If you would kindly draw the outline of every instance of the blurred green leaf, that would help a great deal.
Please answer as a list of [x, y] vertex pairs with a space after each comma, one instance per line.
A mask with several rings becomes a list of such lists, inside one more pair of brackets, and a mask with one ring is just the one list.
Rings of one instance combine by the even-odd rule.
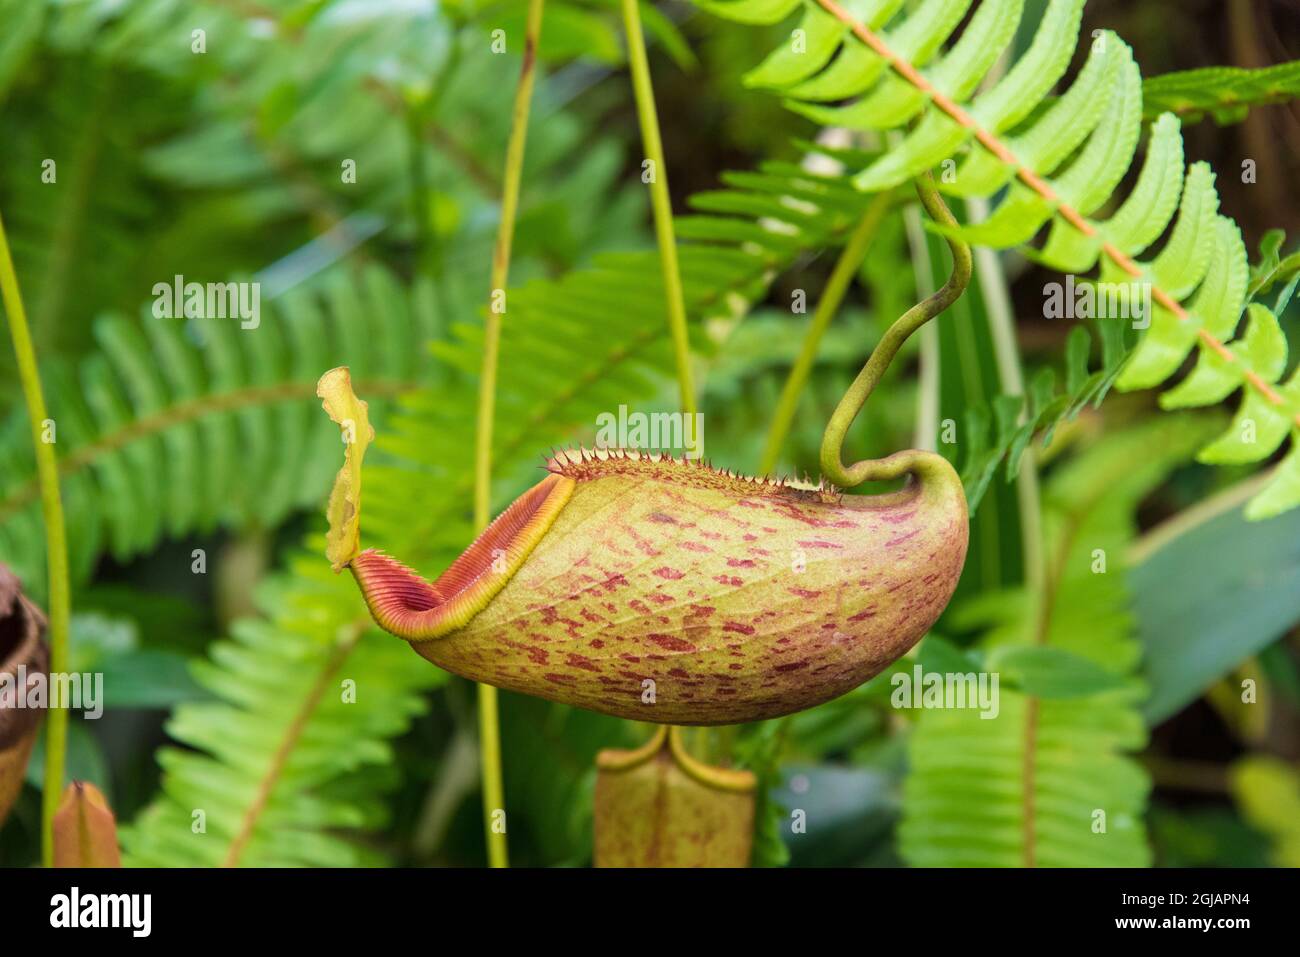
[[1122, 688], [1129, 684], [1125, 679], [1086, 658], [1063, 649], [1051, 647], [1004, 646], [990, 651], [986, 659], [985, 667], [1000, 674], [1000, 682], [1037, 697], [1057, 699], [1081, 697]]
[[1273, 843], [1272, 863], [1284, 867], [1300, 867], [1300, 773], [1293, 767], [1277, 759], [1253, 755], [1238, 762], [1231, 772], [1231, 788], [1245, 819], [1270, 837]]
[[780, 779], [779, 761], [788, 726], [785, 718], [748, 725], [742, 728], [732, 750], [737, 767], [752, 771], [757, 776], [757, 786], [752, 864], [756, 867], [781, 867], [790, 861], [790, 852], [784, 840], [785, 808], [773, 793]]
[[924, 671], [961, 673], [980, 668], [979, 660], [982, 656], [977, 652], [969, 652], [934, 634], [929, 634], [920, 646], [919, 661]]
[[1139, 548], [1140, 558], [1128, 573], [1144, 660], [1143, 673], [1152, 690], [1143, 710], [1148, 722], [1155, 725], [1180, 710], [1222, 676], [1272, 642], [1300, 620], [1300, 513], [1290, 512], [1262, 522], [1248, 522], [1242, 511], [1243, 496], [1259, 486], [1256, 481], [1229, 491], [1148, 535]]
[[0, 102], [4, 102], [4, 95], [39, 38], [45, 18], [46, 5], [32, 0], [0, 0], [0, 23], [4, 23], [4, 30], [0, 34]]
[[[610, 16], [593, 12], [578, 5], [551, 1], [546, 4], [539, 46], [539, 56], [546, 63], [559, 63], [577, 59], [585, 59], [615, 66], [624, 60], [624, 52], [616, 28], [617, 20]], [[512, 2], [498, 14], [488, 17], [486, 24], [491, 29], [505, 30], [507, 44], [506, 53], [521, 54], [525, 32], [526, 4]]]
[[1150, 812], [1150, 826], [1158, 867], [1263, 867], [1268, 865], [1268, 843], [1265, 837], [1242, 821], [1232, 810], [1220, 807], [1201, 807], [1179, 808], [1157, 805]]

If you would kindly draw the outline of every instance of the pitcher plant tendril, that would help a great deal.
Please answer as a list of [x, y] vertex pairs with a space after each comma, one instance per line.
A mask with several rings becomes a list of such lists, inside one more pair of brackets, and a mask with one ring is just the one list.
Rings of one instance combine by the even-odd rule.
[[867, 254], [879, 227], [892, 205], [893, 197], [890, 193], [880, 193], [872, 200], [850, 235], [845, 247], [835, 265], [819, 300], [798, 355], [782, 389], [765, 442], [758, 472], [769, 474], [777, 465], [783, 444], [794, 418], [799, 401], [816, 358], [820, 342], [836, 313], [851, 283]]
[[[904, 451], [880, 460], [866, 460], [847, 467], [842, 461], [842, 445], [848, 429], [878, 384], [903, 344], [911, 335], [957, 300], [969, 284], [972, 268], [972, 257], [969, 245], [949, 235], [947, 241], [953, 260], [953, 271], [943, 287], [910, 309], [891, 325], [873, 351], [866, 364], [834, 410], [824, 433], [820, 458], [822, 473], [827, 479], [846, 488], [856, 487], [864, 482], [890, 480], [907, 473], [943, 482], [956, 480], [956, 475], [947, 461], [935, 453], [916, 450]], [[917, 179], [917, 191], [923, 206], [933, 220], [943, 226], [954, 226], [957, 222], [940, 197], [928, 173]]]

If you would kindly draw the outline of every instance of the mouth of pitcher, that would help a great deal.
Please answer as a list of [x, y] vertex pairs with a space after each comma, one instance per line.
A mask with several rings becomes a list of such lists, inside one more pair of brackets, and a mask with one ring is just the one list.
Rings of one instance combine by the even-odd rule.
[[549, 529], [571, 495], [575, 484], [574, 479], [552, 473], [519, 497], [487, 527], [471, 545], [433, 582], [428, 582], [411, 569], [379, 551], [369, 548], [358, 555], [349, 564], [375, 620], [386, 630], [413, 642], [440, 637], [465, 626], [509, 581]]
[[20, 594], [16, 579], [0, 565], [0, 674], [10, 675], [10, 680], [0, 687], [0, 751], [5, 751], [17, 740], [28, 734], [41, 720], [44, 708], [17, 707], [18, 697], [27, 691], [13, 680], [24, 674], [29, 682], [36, 676], [49, 672], [49, 650], [41, 636], [44, 620], [41, 612]]

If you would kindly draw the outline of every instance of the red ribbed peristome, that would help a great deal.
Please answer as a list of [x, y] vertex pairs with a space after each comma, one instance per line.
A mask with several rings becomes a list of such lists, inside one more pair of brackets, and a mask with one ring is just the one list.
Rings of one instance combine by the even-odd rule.
[[511, 504], [432, 584], [408, 567], [377, 550], [365, 550], [352, 561], [350, 566], [376, 621], [388, 631], [412, 641], [438, 637], [463, 626], [499, 592], [547, 530], [571, 494], [574, 480], [558, 475], [550, 475]]

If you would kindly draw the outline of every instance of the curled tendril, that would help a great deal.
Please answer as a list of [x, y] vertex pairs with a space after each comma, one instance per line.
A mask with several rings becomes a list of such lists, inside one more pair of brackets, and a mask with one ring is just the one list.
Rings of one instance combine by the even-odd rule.
[[[826, 427], [821, 448], [820, 463], [823, 476], [840, 487], [851, 488], [868, 481], [890, 480], [905, 474], [924, 474], [935, 466], [932, 453], [909, 449], [878, 460], [863, 460], [847, 467], [842, 460], [842, 446], [846, 433], [905, 341], [927, 322], [941, 313], [960, 297], [969, 284], [972, 267], [971, 249], [968, 245], [951, 234], [945, 237], [953, 259], [952, 272], [943, 287], [907, 311], [892, 324], [876, 346], [862, 370], [840, 400]], [[929, 172], [916, 180], [916, 189], [922, 205], [933, 220], [945, 226], [956, 226], [956, 221], [935, 187]]]

